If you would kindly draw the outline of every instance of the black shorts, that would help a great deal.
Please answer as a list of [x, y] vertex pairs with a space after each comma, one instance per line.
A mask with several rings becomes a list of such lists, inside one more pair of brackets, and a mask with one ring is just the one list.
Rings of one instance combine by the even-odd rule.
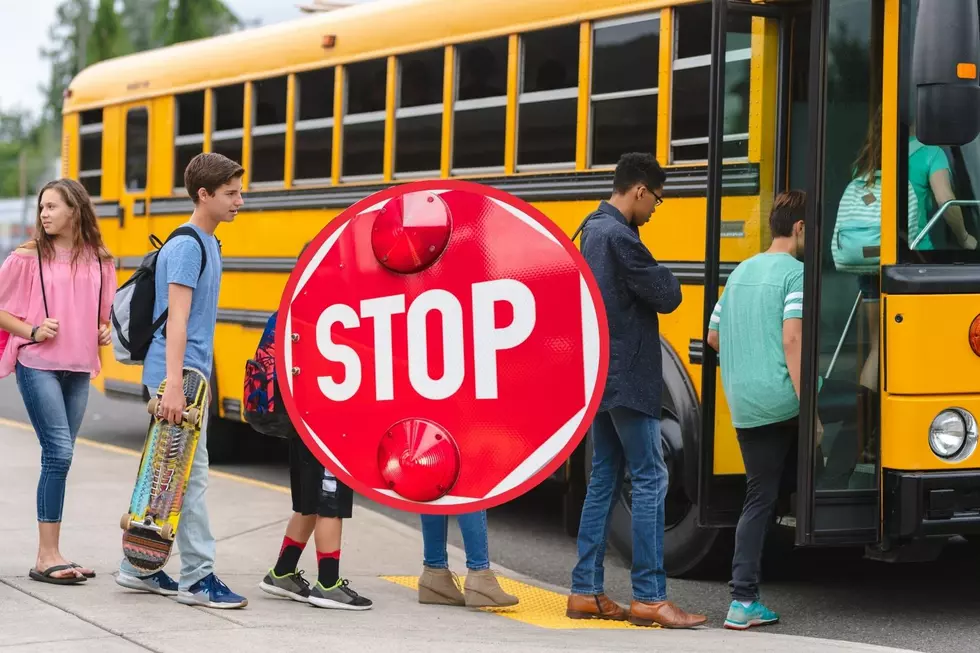
[[352, 517], [353, 492], [320, 463], [299, 437], [294, 434], [289, 439], [289, 458], [292, 505], [293, 511], [305, 515], [316, 515], [329, 518], [348, 518]]

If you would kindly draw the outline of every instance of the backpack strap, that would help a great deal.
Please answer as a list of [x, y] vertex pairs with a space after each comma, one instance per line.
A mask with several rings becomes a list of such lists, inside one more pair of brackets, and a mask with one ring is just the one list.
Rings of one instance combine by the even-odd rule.
[[38, 267], [42, 297], [45, 310], [45, 315], [48, 319], [50, 317], [46, 297], [43, 274], [43, 263], [41, 253], [41, 248], [40, 239], [36, 241], [36, 249], [38, 261]]
[[201, 266], [199, 274], [199, 279], [201, 276], [206, 266], [207, 261], [205, 245], [196, 230], [188, 226], [181, 226], [174, 230], [168, 237], [166, 242], [167, 242], [180, 235], [189, 235], [196, 240], [201, 250]]
[[[199, 244], [201, 251], [201, 267], [199, 273], [199, 280], [203, 274], [207, 261], [205, 245], [196, 230], [188, 226], [181, 226], [174, 230], [168, 237], [164, 245], [168, 242], [179, 235], [188, 235], [194, 238]], [[162, 326], [164, 326], [164, 330], [163, 334], [166, 338], [166, 330], [165, 323], [168, 317], [169, 311], [169, 306], [162, 313], [152, 326], [152, 332], [154, 333]]]

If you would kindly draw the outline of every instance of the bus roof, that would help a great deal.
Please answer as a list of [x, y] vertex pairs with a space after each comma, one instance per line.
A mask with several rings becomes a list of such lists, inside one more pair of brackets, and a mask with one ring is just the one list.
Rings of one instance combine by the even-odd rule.
[[[618, 14], [640, 12], [693, 0], [493, 0], [379, 0], [243, 31], [142, 52], [100, 62], [80, 72], [72, 81], [63, 108], [65, 113], [255, 79], [446, 45]], [[324, 48], [324, 37], [335, 36], [334, 47]]]

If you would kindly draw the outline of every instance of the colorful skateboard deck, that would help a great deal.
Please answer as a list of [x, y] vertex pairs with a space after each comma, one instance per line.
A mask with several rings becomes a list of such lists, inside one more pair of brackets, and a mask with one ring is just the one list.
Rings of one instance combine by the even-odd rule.
[[148, 412], [153, 416], [148, 429], [138, 473], [128, 512], [123, 515], [120, 524], [123, 530], [123, 554], [134, 567], [150, 574], [162, 569], [169, 560], [177, 532], [186, 488], [208, 404], [208, 381], [200, 371], [186, 367], [183, 372], [183, 389], [187, 405], [180, 426], [163, 421], [156, 413], [158, 404], [162, 399], [166, 384], [165, 380], [148, 404]]

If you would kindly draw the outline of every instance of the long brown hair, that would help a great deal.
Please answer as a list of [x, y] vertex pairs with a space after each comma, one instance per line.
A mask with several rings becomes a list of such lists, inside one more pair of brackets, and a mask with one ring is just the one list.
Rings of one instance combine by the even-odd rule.
[[870, 123], [866, 138], [855, 162], [855, 178], [864, 179], [867, 187], [872, 186], [876, 177], [876, 173], [881, 169], [881, 124], [882, 116], [880, 104]]
[[74, 266], [82, 255], [91, 253], [105, 260], [112, 258], [103, 241], [99, 227], [93, 202], [84, 187], [77, 181], [65, 177], [48, 183], [41, 189], [38, 195], [35, 231], [36, 235], [34, 239], [26, 243], [22, 246], [31, 249], [39, 247], [43, 258], [49, 261], [55, 257], [54, 239], [45, 232], [41, 220], [41, 204], [44, 193], [50, 189], [56, 189], [72, 212], [71, 220], [72, 238], [72, 265]]

